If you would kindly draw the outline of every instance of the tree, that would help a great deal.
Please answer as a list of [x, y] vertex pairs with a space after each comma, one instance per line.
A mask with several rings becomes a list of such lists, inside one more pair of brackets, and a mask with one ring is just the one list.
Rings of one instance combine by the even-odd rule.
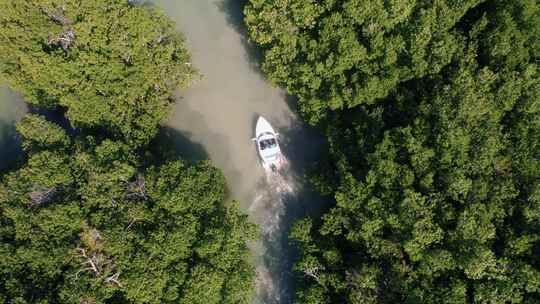
[[476, 0], [466, 1], [414, 1], [406, 0], [382, 2], [353, 0], [343, 1], [328, 0], [324, 1], [271, 1], [251, 0], [245, 8], [246, 21], [251, 39], [264, 49], [263, 69], [274, 83], [281, 85], [299, 98], [300, 110], [309, 122], [316, 123], [325, 117], [329, 110], [349, 109], [361, 104], [373, 104], [376, 100], [388, 96], [401, 82], [436, 74], [449, 63], [458, 50], [460, 37], [455, 27], [465, 14], [481, 2]]
[[8, 1], [0, 0], [0, 55], [0, 77], [25, 95], [28, 101], [41, 108], [46, 107], [66, 116], [70, 125], [67, 130], [39, 115], [29, 113], [17, 126], [25, 153], [14, 170], [0, 173], [0, 302], [23, 303], [248, 303], [252, 298], [254, 271], [248, 261], [249, 251], [246, 243], [257, 237], [257, 230], [239, 210], [238, 204], [227, 199], [223, 174], [208, 162], [187, 163], [165, 152], [166, 145], [152, 151], [149, 144], [169, 111], [173, 91], [180, 85], [187, 85], [194, 72], [188, 65], [189, 58], [182, 41], [169, 19], [153, 8], [137, 5], [132, 1]]
[[26, 101], [36, 105], [66, 110], [66, 116], [75, 127], [99, 129], [115, 139], [123, 139], [131, 145], [146, 144], [156, 134], [158, 125], [166, 118], [171, 102], [171, 96], [176, 89], [189, 83], [193, 73], [189, 65], [189, 56], [183, 45], [183, 39], [174, 29], [172, 22], [155, 9], [130, 4], [126, 1], [53, 1], [45, 0], [28, 2], [2, 0], [0, 4], [0, 16], [2, 31], [0, 38], [0, 75], [15, 89], [24, 94]]
[[[28, 154], [28, 160], [21, 168], [5, 175], [0, 182], [0, 262], [0, 292], [6, 301], [72, 303], [92, 303], [112, 301], [143, 303], [168, 303], [205, 301], [211, 303], [247, 303], [251, 300], [254, 271], [248, 262], [249, 252], [246, 243], [256, 237], [258, 231], [239, 210], [236, 203], [225, 204], [225, 181], [222, 173], [205, 162], [191, 166], [179, 160], [160, 159], [160, 155], [142, 157], [125, 144], [108, 140], [100, 141], [90, 136], [76, 136], [69, 138], [61, 128], [39, 116], [31, 115], [20, 122], [17, 128], [23, 131], [23, 144]], [[34, 202], [32, 192], [58, 189], [45, 201], [38, 204]], [[138, 185], [136, 200], [132, 196], [134, 184]]]
[[514, 1], [459, 2], [444, 2], [296, 1], [252, 1], [246, 7], [246, 19], [252, 39], [265, 50], [263, 69], [273, 81], [298, 96], [301, 110], [307, 120], [318, 125], [328, 137], [330, 153], [312, 180], [321, 193], [333, 197], [335, 204], [321, 219], [302, 219], [291, 230], [290, 239], [301, 250], [295, 269], [298, 279], [297, 303], [535, 303], [540, 301], [540, 265], [537, 257], [540, 239], [540, 228], [538, 203], [540, 139], [539, 76], [537, 67], [540, 11], [532, 0]]

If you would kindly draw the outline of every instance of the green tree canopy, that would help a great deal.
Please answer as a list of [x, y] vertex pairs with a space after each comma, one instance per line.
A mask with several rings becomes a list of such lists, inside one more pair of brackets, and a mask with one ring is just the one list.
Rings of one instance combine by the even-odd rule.
[[23, 93], [27, 101], [36, 105], [50, 107], [60, 107], [66, 110], [66, 116], [75, 127], [98, 128], [117, 139], [123, 139], [133, 145], [145, 144], [155, 135], [159, 123], [166, 119], [171, 101], [170, 96], [176, 88], [189, 82], [193, 73], [189, 65], [189, 57], [178, 34], [170, 20], [157, 10], [146, 7], [130, 5], [129, 1], [113, 0], [82, 1], [68, 0], [13, 1], [1, 0], [0, 5], [0, 25], [2, 29], [0, 37], [0, 75], [14, 88]]
[[131, 1], [14, 1], [0, 0], [0, 77], [22, 93], [34, 106], [50, 108], [65, 115], [71, 125], [68, 131], [40, 115], [28, 114], [17, 126], [25, 152], [14, 171], [0, 173], [0, 302], [13, 303], [231, 303], [249, 303], [253, 293], [254, 268], [249, 264], [247, 242], [258, 236], [256, 228], [238, 209], [238, 204], [228, 199], [223, 174], [206, 161], [193, 164], [169, 156], [166, 145], [152, 150], [150, 144], [170, 109], [171, 95], [178, 86], [187, 84], [194, 73], [189, 66], [189, 58], [180, 36], [169, 19], [151, 7], [131, 5]]
[[[256, 237], [257, 231], [239, 211], [236, 203], [225, 204], [225, 180], [220, 172], [205, 162], [192, 166], [178, 160], [156, 161], [139, 157], [125, 144], [108, 140], [98, 141], [89, 136], [71, 138], [72, 145], [62, 145], [68, 138], [61, 128], [36, 115], [25, 118], [18, 126], [24, 137], [24, 145], [28, 153], [28, 160], [21, 168], [4, 176], [0, 183], [0, 288], [1, 300], [25, 303], [100, 303], [110, 301], [141, 303], [248, 303], [252, 295], [253, 268], [248, 264], [249, 251], [246, 242]], [[38, 126], [39, 132], [30, 131]]]
[[300, 107], [309, 121], [318, 123], [329, 139], [330, 157], [322, 161], [312, 179], [321, 192], [332, 197], [336, 205], [319, 220], [307, 218], [296, 223], [289, 236], [301, 251], [295, 267], [299, 282], [298, 303], [536, 303], [540, 301], [540, 116], [540, 76], [538, 68], [540, 28], [540, 10], [535, 1], [385, 1], [251, 1], [245, 10], [251, 38], [265, 49], [263, 68], [271, 79], [299, 97]]
[[309, 0], [275, 1], [251, 0], [245, 10], [246, 20], [251, 38], [265, 49], [263, 68], [273, 82], [283, 86], [292, 94], [298, 96], [301, 110], [310, 122], [316, 122], [325, 117], [328, 110], [346, 109], [362, 104], [372, 104], [378, 99], [385, 97], [399, 84], [415, 78], [436, 74], [451, 61], [459, 47], [461, 38], [455, 27], [468, 10], [480, 4], [481, 0], [448, 1], [400, 0], [396, 1], [362, 0], [327, 0], [321, 1]]

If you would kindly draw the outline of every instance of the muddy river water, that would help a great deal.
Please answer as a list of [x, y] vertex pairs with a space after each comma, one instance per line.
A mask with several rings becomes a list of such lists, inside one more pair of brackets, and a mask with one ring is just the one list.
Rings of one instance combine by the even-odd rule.
[[[262, 241], [251, 245], [254, 255], [253, 262], [257, 270], [257, 296], [254, 303], [290, 303], [294, 289], [290, 264], [295, 252], [288, 246], [287, 233], [294, 220], [310, 213], [317, 213], [321, 205], [320, 199], [305, 186], [305, 169], [315, 160], [322, 146], [321, 137], [304, 125], [295, 113], [294, 102], [279, 89], [272, 87], [258, 68], [259, 57], [255, 48], [249, 44], [242, 21], [242, 0], [155, 0], [155, 4], [162, 8], [177, 24], [179, 30], [184, 33], [192, 58], [192, 64], [202, 74], [203, 78], [181, 94], [168, 125], [182, 135], [184, 145], [196, 145], [199, 149], [184, 148], [179, 150], [203, 152], [215, 165], [223, 170], [226, 175], [232, 198], [239, 200], [243, 209], [263, 229]], [[254, 136], [254, 124], [259, 115], [263, 116], [281, 133], [281, 144], [290, 166], [281, 176], [270, 175], [260, 166], [254, 145], [250, 138]]]

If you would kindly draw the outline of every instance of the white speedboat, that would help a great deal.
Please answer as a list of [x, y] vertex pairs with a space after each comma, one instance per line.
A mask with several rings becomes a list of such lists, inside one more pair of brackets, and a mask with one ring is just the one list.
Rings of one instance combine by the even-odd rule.
[[278, 134], [264, 117], [259, 117], [256, 124], [255, 133], [255, 138], [252, 139], [257, 143], [258, 152], [261, 159], [262, 163], [265, 168], [269, 168], [275, 171], [279, 169], [281, 165], [282, 161], [282, 155], [278, 141]]

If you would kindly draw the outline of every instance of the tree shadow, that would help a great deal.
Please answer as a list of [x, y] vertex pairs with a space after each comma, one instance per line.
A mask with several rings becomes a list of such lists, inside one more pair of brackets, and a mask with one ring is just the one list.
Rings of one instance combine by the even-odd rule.
[[0, 172], [4, 171], [8, 171], [16, 166], [18, 158], [22, 156], [22, 150], [20, 138], [16, 132], [15, 123], [9, 123], [0, 120]]
[[226, 13], [227, 20], [231, 26], [235, 28], [238, 32], [244, 34], [247, 32], [243, 21], [245, 16], [244, 12], [244, 8], [248, 1], [249, 0], [222, 0], [216, 4], [222, 12]]
[[[43, 116], [46, 120], [55, 124], [59, 126], [70, 136], [75, 136], [81, 134], [81, 130], [75, 128], [66, 116], [67, 110], [65, 107], [57, 106], [50, 108], [27, 104], [28, 108], [28, 113]], [[87, 128], [90, 130], [92, 128]]]
[[[272, 281], [279, 285], [275, 287], [279, 294], [260, 294], [264, 303], [292, 303], [294, 298], [296, 275], [292, 270], [299, 257], [299, 253], [296, 247], [291, 244], [288, 236], [294, 224], [299, 220], [306, 217], [318, 219], [333, 205], [333, 199], [322, 196], [314, 190], [309, 180], [310, 172], [316, 168], [318, 160], [328, 156], [328, 144], [325, 137], [321, 134], [319, 130], [292, 116], [290, 121], [287, 125], [276, 130], [280, 133], [279, 140], [282, 151], [288, 162], [288, 167], [278, 179], [283, 178], [286, 182], [294, 185], [294, 191], [282, 193], [276, 192], [268, 193], [274, 190], [272, 186], [262, 182], [256, 193], [266, 193], [268, 202], [269, 216], [279, 213], [279, 224], [274, 233], [263, 234], [261, 241], [265, 250], [263, 257], [264, 264], [273, 276]], [[291, 97], [287, 101], [291, 106], [295, 106], [295, 100]], [[255, 125], [258, 114], [253, 117], [253, 125]]]
[[[304, 183], [302, 189], [309, 189], [310, 187], [308, 175], [314, 168], [320, 160], [328, 157], [329, 151], [327, 138], [322, 134], [320, 129], [307, 123], [300, 117], [291, 117], [287, 126], [278, 130], [280, 134], [279, 138], [282, 151], [289, 161], [290, 165], [290, 171], [295, 172]], [[287, 104], [297, 115], [302, 116], [298, 111], [298, 102], [296, 97], [289, 95], [285, 95], [284, 97]]]
[[149, 146], [154, 155], [163, 155], [163, 159], [176, 159], [179, 157], [183, 160], [187, 161], [190, 163], [195, 163], [209, 159], [209, 156], [205, 148], [200, 144], [195, 142], [190, 139], [191, 136], [189, 132], [182, 132], [176, 129], [164, 125], [159, 131], [156, 137], [152, 141]]
[[21, 145], [21, 138], [16, 129], [16, 124], [25, 114], [27, 109], [27, 105], [24, 101], [22, 96], [8, 87], [5, 83], [0, 83], [0, 111], [3, 111], [0, 114], [0, 171], [6, 172], [16, 168], [19, 164], [24, 155]]

